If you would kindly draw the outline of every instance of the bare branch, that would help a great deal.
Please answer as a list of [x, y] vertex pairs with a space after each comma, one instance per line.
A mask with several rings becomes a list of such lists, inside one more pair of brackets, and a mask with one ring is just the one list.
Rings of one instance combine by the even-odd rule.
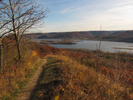
[[23, 36], [23, 34], [25, 34], [27, 30], [31, 29], [34, 26], [38, 24], [42, 21], [42, 19], [46, 17], [46, 13], [47, 14], [49, 10], [48, 9], [44, 10], [43, 9], [41, 5], [33, 3], [32, 0], [8, 0], [8, 2], [6, 1], [7, 2], [2, 1], [0, 4], [0, 32], [2, 32], [2, 35], [0, 37], [1, 38], [5, 35], [9, 33], [10, 35], [11, 31], [15, 37], [16, 43], [18, 50], [18, 54], [20, 60], [21, 57], [20, 55], [19, 44]]

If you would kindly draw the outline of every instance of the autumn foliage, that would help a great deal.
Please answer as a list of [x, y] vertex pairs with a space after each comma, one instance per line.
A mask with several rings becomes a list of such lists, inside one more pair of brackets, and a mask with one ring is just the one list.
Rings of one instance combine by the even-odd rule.
[[[63, 81], [63, 88], [67, 93], [59, 95], [54, 95], [56, 99], [56, 97], [60, 98], [60, 96], [66, 98], [66, 100], [69, 93], [69, 99], [86, 99], [88, 98], [96, 100], [100, 97], [100, 99], [98, 100], [114, 99], [118, 99], [120, 97], [126, 100], [128, 100], [133, 99], [132, 87], [133, 85], [133, 54], [128, 55], [127, 53], [118, 53], [100, 52], [98, 56], [96, 51], [86, 50], [77, 50], [61, 49], [49, 46], [50, 45], [42, 45], [37, 43], [31, 42], [28, 43], [24, 45], [22, 44], [23, 49], [21, 50], [22, 52], [22, 59], [19, 61], [17, 58], [15, 42], [13, 38], [8, 38], [8, 37], [4, 39], [3, 38], [4, 54], [4, 61], [3, 65], [5, 69], [4, 70], [0, 72], [1, 77], [0, 82], [1, 93], [0, 98], [5, 95], [9, 100], [13, 94], [16, 90], [18, 91], [22, 84], [18, 82], [22, 82], [26, 80], [27, 80], [28, 75], [33, 72], [34, 68], [33, 66], [37, 60], [45, 57], [49, 57], [47, 56], [52, 54], [55, 59], [53, 63], [57, 63], [57, 67], [60, 74], [64, 80]], [[55, 90], [55, 92], [59, 92], [56, 89]], [[99, 63], [97, 65], [97, 59]], [[10, 45], [8, 44], [13, 43]], [[99, 57], [98, 59], [96, 58]]]
[[[101, 57], [99, 62], [100, 62], [98, 66], [96, 66], [96, 53], [90, 52], [92, 51], [84, 52], [76, 52], [72, 51], [64, 50], [58, 48], [52, 47], [48, 45], [45, 45], [33, 44], [33, 47], [41, 57], [45, 57], [46, 55], [51, 54], [56, 55], [54, 54], [59, 54], [70, 57], [70, 58], [75, 59], [80, 63], [85, 65], [91, 67], [95, 68], [99, 70], [99, 72], [104, 73], [102, 74], [107, 75], [113, 79], [114, 79], [115, 76], [118, 75], [119, 80], [126, 82], [130, 84], [131, 83], [133, 83], [133, 80], [132, 65], [133, 67], [132, 63], [128, 62], [128, 64], [127, 64], [124, 62], [117, 60], [111, 59], [105, 60], [105, 58], [103, 57]], [[108, 52], [106, 53], [102, 53], [98, 56], [104, 55], [105, 57], [110, 56], [110, 58], [115, 57], [113, 53], [112, 57], [109, 55], [112, 55]], [[112, 60], [111, 66], [107, 63], [111, 61]], [[119, 56], [119, 58], [124, 58], [121, 56]], [[125, 65], [127, 69], [126, 70], [125, 72]], [[109, 67], [105, 66], [108, 65]], [[130, 57], [129, 58], [130, 60]]]

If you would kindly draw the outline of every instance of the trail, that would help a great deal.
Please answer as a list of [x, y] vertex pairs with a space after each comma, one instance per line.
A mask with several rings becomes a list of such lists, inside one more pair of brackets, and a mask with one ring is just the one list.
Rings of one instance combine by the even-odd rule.
[[29, 82], [21, 92], [21, 93], [17, 100], [29, 100], [32, 92], [34, 91], [35, 87], [37, 84], [37, 82], [42, 71], [43, 71], [43, 66], [48, 62], [46, 61], [48, 60], [44, 59], [43, 63], [39, 66], [33, 77], [29, 80]]

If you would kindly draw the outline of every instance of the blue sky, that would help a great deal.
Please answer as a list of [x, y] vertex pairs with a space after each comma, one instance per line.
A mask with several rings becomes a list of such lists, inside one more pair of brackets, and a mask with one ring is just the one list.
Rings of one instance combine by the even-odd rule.
[[38, 0], [38, 2], [44, 5], [44, 9], [47, 8], [51, 9], [50, 10], [50, 13], [47, 14], [48, 17], [44, 19], [44, 23], [45, 23], [41, 28], [37, 28], [38, 31], [41, 32], [56, 32], [75, 31], [85, 31], [96, 30], [100, 30], [100, 25], [102, 25], [102, 29], [105, 30], [133, 30], [133, 0]]

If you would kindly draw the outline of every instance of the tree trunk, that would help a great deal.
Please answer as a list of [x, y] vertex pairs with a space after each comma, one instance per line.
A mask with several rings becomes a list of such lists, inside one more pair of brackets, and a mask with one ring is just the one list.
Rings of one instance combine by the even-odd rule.
[[0, 70], [4, 69], [3, 68], [3, 53], [2, 40], [2, 36], [0, 39]]
[[17, 47], [18, 53], [18, 58], [20, 61], [21, 57], [20, 50], [19, 43], [17, 43]]
[[16, 9], [12, 7], [12, 3], [11, 0], [9, 0], [10, 5], [11, 7], [10, 6], [12, 13], [12, 20], [13, 30], [16, 42], [17, 46], [18, 56], [18, 60], [22, 59], [21, 58], [19, 45], [18, 36], [16, 32], [15, 21], [15, 10], [13, 9]]
[[21, 59], [20, 48], [20, 47], [17, 35], [15, 34], [14, 33], [15, 37], [15, 38], [17, 46], [18, 58], [19, 61]]

